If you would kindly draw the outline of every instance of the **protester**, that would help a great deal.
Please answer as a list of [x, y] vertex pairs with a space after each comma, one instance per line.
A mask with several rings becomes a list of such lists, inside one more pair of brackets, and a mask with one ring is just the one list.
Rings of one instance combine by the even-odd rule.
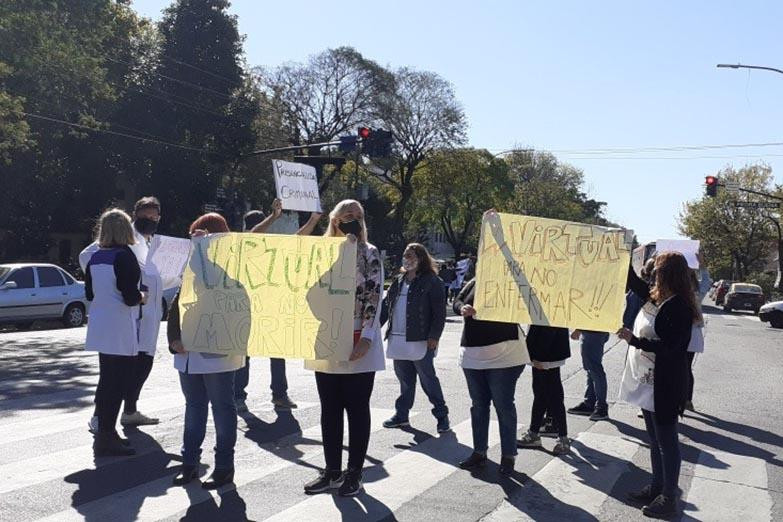
[[[285, 409], [292, 409], [298, 407], [289, 397], [287, 392], [288, 388], [286, 373], [286, 364], [284, 359], [270, 358], [270, 363], [272, 403], [276, 408]], [[256, 210], [251, 210], [244, 215], [243, 224], [243, 231], [248, 231], [256, 233], [266, 233], [268, 228], [282, 215], [282, 203], [277, 198], [273, 203], [273, 211], [265, 220], [263, 212]], [[250, 358], [246, 357], [245, 366], [237, 370], [235, 378], [235, 402], [239, 413], [247, 412], [248, 408], [246, 403], [247, 395], [246, 389], [249, 379]]]
[[438, 433], [444, 433], [450, 430], [448, 410], [433, 361], [437, 353], [439, 340], [445, 326], [446, 304], [443, 281], [438, 277], [436, 264], [425, 247], [418, 243], [410, 243], [404, 251], [401, 273], [395, 277], [384, 300], [380, 319], [381, 325], [389, 322], [387, 333], [387, 357], [393, 360], [395, 373], [400, 383], [400, 394], [395, 404], [396, 413], [382, 424], [387, 428], [409, 426], [409, 412], [414, 403], [417, 376], [433, 407], [432, 412], [436, 419]]
[[573, 340], [581, 340], [580, 346], [583, 367], [586, 372], [586, 389], [583, 402], [567, 410], [571, 414], [588, 416], [591, 421], [608, 420], [607, 387], [607, 379], [602, 363], [604, 346], [609, 338], [609, 333], [603, 332], [574, 330], [571, 336]]
[[677, 252], [658, 253], [655, 261], [654, 274], [655, 283], [651, 291], [646, 282], [640, 279], [631, 267], [629, 271], [629, 287], [647, 302], [637, 318], [633, 331], [623, 327], [617, 334], [631, 346], [646, 352], [648, 360], [653, 359], [653, 401], [641, 403], [649, 439], [653, 475], [652, 482], [637, 493], [631, 495], [631, 500], [644, 504], [643, 512], [646, 516], [667, 517], [676, 514], [678, 485], [681, 459], [678, 437], [678, 415], [682, 414], [688, 386], [687, 351], [690, 342], [693, 325], [700, 322], [702, 318], [689, 277], [689, 269], [685, 257]]
[[517, 453], [516, 440], [517, 414], [515, 402], [515, 387], [526, 363], [530, 363], [524, 339], [518, 324], [483, 321], [475, 318], [476, 311], [473, 306], [475, 295], [475, 279], [469, 281], [455, 300], [453, 306], [454, 312], [464, 317], [464, 326], [461, 340], [460, 363], [466, 378], [469, 394], [471, 398], [471, 421], [473, 440], [473, 453], [458, 465], [463, 469], [470, 469], [482, 466], [487, 462], [488, 438], [491, 402], [494, 406], [498, 419], [501, 443], [500, 473], [506, 475], [513, 473]]
[[[183, 464], [179, 473], [174, 479], [174, 485], [185, 485], [196, 479], [198, 475], [202, 443], [205, 437], [209, 405], [211, 404], [216, 435], [215, 466], [211, 477], [201, 485], [205, 489], [215, 489], [234, 481], [234, 451], [237, 435], [237, 414], [234, 399], [234, 372], [245, 365], [244, 355], [226, 355], [190, 352], [182, 341], [178, 293], [170, 307], [167, 331], [169, 350], [174, 356], [174, 366], [179, 371], [180, 385], [186, 401], [182, 453]], [[217, 213], [209, 213], [201, 216], [192, 223], [189, 230], [190, 236], [229, 232], [229, 228], [224, 218]]]
[[567, 424], [560, 368], [570, 356], [570, 347], [568, 330], [564, 328], [535, 325], [531, 325], [527, 335], [527, 347], [532, 363], [532, 386], [534, 398], [531, 413], [531, 419], [529, 429], [516, 444], [522, 448], [532, 448], [541, 447], [541, 439], [539, 431], [546, 412], [552, 417], [558, 433], [558, 440], [553, 450], [554, 455], [562, 455], [570, 452], [570, 442], [567, 432]]
[[116, 430], [116, 423], [122, 401], [128, 389], [135, 384], [133, 380], [137, 354], [139, 349], [137, 319], [138, 305], [145, 302], [147, 295], [140, 290], [140, 266], [130, 247], [135, 241], [130, 217], [120, 209], [111, 209], [101, 215], [97, 231], [97, 249], [85, 266], [85, 295], [91, 304], [85, 344], [86, 350], [99, 352], [99, 380], [95, 395], [96, 413], [98, 420], [94, 448], [96, 456], [124, 456], [136, 454], [127, 441], [120, 438]]
[[451, 287], [452, 283], [456, 280], [456, 271], [452, 262], [448, 261], [445, 265], [443, 269], [439, 271], [439, 276], [443, 282], [444, 286], [444, 289], [448, 302], [451, 302], [454, 296], [451, 295]]
[[[385, 369], [379, 310], [383, 286], [383, 267], [379, 250], [369, 243], [363, 208], [356, 200], [342, 200], [332, 211], [325, 237], [347, 237], [357, 241], [356, 298], [354, 318], [354, 347], [349, 361], [315, 360], [305, 362], [305, 367], [314, 370], [321, 407], [321, 424], [326, 467], [316, 479], [305, 485], [305, 493], [312, 494], [338, 488], [341, 496], [356, 496], [362, 489], [362, 471], [370, 436], [370, 400], [376, 371]], [[344, 413], [347, 413], [349, 428], [349, 455], [347, 471], [341, 474], [344, 421]], [[299, 233], [305, 235], [311, 233], [320, 218], [320, 214], [314, 214]]]
[[[180, 283], [179, 278], [163, 279], [154, 265], [147, 260], [150, 244], [161, 217], [161, 205], [157, 198], [147, 195], [136, 202], [133, 214], [134, 218], [133, 225], [135, 243], [130, 247], [136, 257], [141, 270], [141, 287], [148, 295], [147, 303], [137, 308], [137, 318], [139, 333], [139, 351], [136, 356], [131, 384], [124, 393], [124, 408], [120, 421], [122, 425], [128, 426], [151, 425], [158, 424], [159, 419], [146, 416], [137, 410], [137, 403], [142, 389], [152, 369], [163, 311], [163, 290], [177, 287]], [[98, 247], [98, 243], [92, 243], [80, 253], [79, 260], [83, 270]], [[93, 432], [97, 431], [99, 422], [96, 412], [88, 423], [89, 430]]]

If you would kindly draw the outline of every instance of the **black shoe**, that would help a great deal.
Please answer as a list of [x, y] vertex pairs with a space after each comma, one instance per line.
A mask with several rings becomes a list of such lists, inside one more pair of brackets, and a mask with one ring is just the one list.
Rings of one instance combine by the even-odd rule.
[[609, 420], [608, 411], [608, 407], [604, 406], [597, 406], [594, 412], [590, 415], [589, 420], [594, 421]]
[[638, 491], [634, 492], [630, 492], [627, 496], [630, 501], [637, 504], [644, 506], [650, 504], [659, 494], [658, 492], [654, 491], [650, 485], [648, 485]]
[[397, 428], [406, 427], [410, 425], [408, 418], [402, 418], [396, 414], [382, 423], [385, 428]]
[[118, 433], [114, 431], [114, 434], [113, 434], [120, 443], [121, 444], [126, 447], [130, 447], [131, 444], [129, 439], [127, 438], [120, 437]]
[[352, 470], [348, 469], [343, 476], [343, 482], [338, 491], [339, 496], [348, 497], [357, 495], [364, 489], [361, 481], [362, 477], [362, 473], [361, 470]]
[[546, 417], [543, 425], [540, 429], [538, 433], [539, 436], [551, 438], [555, 438], [559, 436], [559, 433], [557, 429], [554, 425], [554, 420], [550, 417]]
[[458, 463], [459, 467], [462, 469], [470, 469], [485, 465], [487, 461], [486, 455], [475, 452], [473, 452], [467, 459]]
[[643, 507], [642, 511], [645, 516], [655, 518], [669, 518], [675, 515], [677, 510], [677, 506], [676, 499], [673, 497], [665, 496], [661, 493], [649, 504]]
[[338, 470], [322, 470], [317, 478], [312, 481], [305, 484], [304, 488], [305, 494], [315, 494], [325, 492], [331, 489], [336, 489], [343, 485], [344, 479], [342, 472]]
[[182, 465], [179, 473], [173, 480], [173, 484], [177, 486], [183, 486], [189, 483], [198, 478], [198, 466], [188, 465]]
[[445, 416], [437, 419], [437, 433], [445, 433], [451, 431], [449, 417]]
[[114, 456], [131, 456], [136, 454], [136, 451], [132, 448], [122, 443], [117, 433], [108, 433], [100, 432], [95, 436], [95, 441], [93, 445], [95, 456], [99, 457]]
[[499, 469], [499, 473], [502, 475], [510, 475], [514, 472], [515, 458], [512, 456], [501, 456], [501, 461]]
[[567, 410], [567, 413], [577, 415], [589, 416], [593, 413], [595, 409], [595, 405], [587, 402], [588, 401], [583, 401], [575, 406]]
[[233, 482], [234, 476], [234, 469], [215, 469], [209, 479], [202, 484], [202, 488], [209, 490], [217, 489], [225, 485]]

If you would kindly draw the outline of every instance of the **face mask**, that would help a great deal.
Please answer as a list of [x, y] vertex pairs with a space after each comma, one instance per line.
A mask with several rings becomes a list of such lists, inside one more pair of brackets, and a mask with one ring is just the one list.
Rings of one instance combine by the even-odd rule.
[[361, 223], [357, 220], [351, 220], [353, 221], [339, 223], [338, 228], [345, 234], [352, 234], [358, 237], [361, 232]]
[[405, 259], [404, 257], [402, 265], [403, 269], [407, 272], [411, 272], [416, 270], [418, 266], [418, 261], [415, 259]]
[[148, 218], [137, 218], [134, 222], [134, 227], [140, 234], [145, 235], [151, 235], [155, 233], [157, 229], [158, 222], [152, 219]]

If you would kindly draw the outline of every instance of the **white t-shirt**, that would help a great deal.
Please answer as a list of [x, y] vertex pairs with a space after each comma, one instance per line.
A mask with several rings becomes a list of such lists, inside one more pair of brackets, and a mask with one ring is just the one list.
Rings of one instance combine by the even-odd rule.
[[522, 365], [531, 363], [524, 337], [518, 339], [505, 341], [491, 345], [476, 347], [460, 347], [459, 363], [461, 367], [467, 369], [499, 369]]
[[404, 280], [400, 286], [399, 295], [394, 305], [392, 312], [392, 328], [389, 334], [387, 346], [387, 358], [391, 359], [406, 360], [422, 360], [426, 354], [427, 348], [427, 341], [406, 341], [407, 315], [407, 298], [410, 285], [407, 280]]

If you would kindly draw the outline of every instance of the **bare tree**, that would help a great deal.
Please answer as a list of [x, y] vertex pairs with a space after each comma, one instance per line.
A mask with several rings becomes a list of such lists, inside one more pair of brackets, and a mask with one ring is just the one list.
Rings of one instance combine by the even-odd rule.
[[407, 208], [414, 194], [413, 179], [417, 169], [434, 150], [454, 147], [463, 144], [466, 139], [466, 120], [462, 106], [457, 100], [451, 84], [433, 72], [401, 68], [394, 72], [394, 89], [382, 94], [379, 105], [379, 116], [382, 125], [393, 132], [396, 144], [395, 158], [382, 169], [374, 171], [379, 180], [393, 189], [397, 196], [391, 215], [393, 222], [391, 244], [396, 247], [401, 247], [403, 243]]

